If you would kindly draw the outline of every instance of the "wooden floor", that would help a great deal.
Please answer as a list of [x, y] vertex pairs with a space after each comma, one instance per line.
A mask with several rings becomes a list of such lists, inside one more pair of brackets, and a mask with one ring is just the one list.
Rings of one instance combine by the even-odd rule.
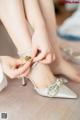
[[[4, 91], [0, 93], [0, 112], [2, 113], [6, 112], [8, 117], [8, 120], [80, 120], [80, 84], [72, 83], [68, 83], [68, 86], [74, 90], [78, 95], [79, 96], [78, 99], [67, 99], [51, 98], [47, 98], [39, 96], [35, 91], [34, 92], [33, 86], [29, 80], [28, 83], [26, 87], [22, 87], [21, 85], [21, 81], [19, 80], [10, 80], [7, 82], [9, 82], [8, 86]], [[12, 43], [7, 33], [2, 26], [1, 24], [0, 27], [0, 55], [2, 54], [7, 55], [16, 56], [16, 52], [15, 48]], [[0, 120], [4, 120], [2, 119], [0, 119]]]

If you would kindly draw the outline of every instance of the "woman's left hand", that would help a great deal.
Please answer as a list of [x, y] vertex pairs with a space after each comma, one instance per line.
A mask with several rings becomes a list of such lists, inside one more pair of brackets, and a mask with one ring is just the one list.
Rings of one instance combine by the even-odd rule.
[[26, 63], [26, 61], [22, 59], [18, 59], [7, 56], [1, 56], [0, 59], [1, 57], [1, 62], [3, 70], [3, 71], [6, 75], [12, 79], [14, 78], [25, 77], [29, 74], [30, 69], [31, 61], [27, 61]]

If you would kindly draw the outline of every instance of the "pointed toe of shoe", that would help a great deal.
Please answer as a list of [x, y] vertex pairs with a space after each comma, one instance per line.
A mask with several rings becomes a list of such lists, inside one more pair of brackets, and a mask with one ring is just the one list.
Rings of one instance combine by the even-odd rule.
[[39, 94], [43, 96], [57, 98], [70, 98], [68, 99], [73, 98], [71, 99], [77, 98], [77, 94], [73, 92], [70, 88], [63, 84], [62, 80], [58, 79], [59, 80], [55, 80], [57, 81], [46, 88], [40, 88], [42, 89], [36, 88], [35, 89], [38, 93]]
[[60, 88], [59, 91], [54, 97], [63, 98], [73, 98], [73, 99], [78, 97], [76, 93], [75, 93], [69, 88], [63, 84]]

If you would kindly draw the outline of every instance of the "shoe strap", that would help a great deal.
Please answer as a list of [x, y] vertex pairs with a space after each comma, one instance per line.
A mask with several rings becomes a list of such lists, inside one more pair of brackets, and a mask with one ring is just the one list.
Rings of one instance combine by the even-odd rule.
[[[59, 90], [59, 89], [63, 83], [63, 79], [59, 77], [60, 78], [56, 78], [55, 82], [52, 83], [52, 84], [45, 88], [38, 88], [36, 84], [35, 85], [35, 81], [30, 78], [31, 81], [33, 82], [35, 89], [36, 90], [40, 92], [41, 91], [46, 91], [48, 96], [52, 96], [57, 94]], [[37, 66], [39, 62], [35, 62], [32, 66], [32, 70], [33, 69]]]
[[[30, 49], [25, 49], [17, 52], [20, 57], [25, 59], [26, 60], [27, 58], [27, 62], [30, 58], [31, 60], [32, 49], [28, 48]], [[25, 80], [25, 77], [20, 78], [22, 81], [22, 86], [25, 86], [27, 84]]]
[[35, 90], [40, 94], [44, 96], [50, 97], [54, 97], [59, 91], [60, 88], [63, 83], [63, 80], [61, 78], [57, 78], [55, 82], [52, 83], [52, 84], [45, 88], [37, 88], [35, 85]]
[[31, 56], [32, 52], [32, 49], [25, 49], [21, 51], [19, 51], [17, 52], [20, 57]]
[[57, 78], [55, 82], [48, 87], [48, 95], [51, 96], [55, 96], [58, 92], [60, 88], [63, 83], [63, 80], [61, 78]]

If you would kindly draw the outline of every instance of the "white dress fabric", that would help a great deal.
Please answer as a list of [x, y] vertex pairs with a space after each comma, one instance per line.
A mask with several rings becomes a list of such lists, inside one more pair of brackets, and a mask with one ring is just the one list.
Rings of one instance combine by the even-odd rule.
[[8, 83], [6, 78], [3, 72], [1, 64], [0, 65], [0, 93], [6, 86], [7, 88], [7, 85]]

